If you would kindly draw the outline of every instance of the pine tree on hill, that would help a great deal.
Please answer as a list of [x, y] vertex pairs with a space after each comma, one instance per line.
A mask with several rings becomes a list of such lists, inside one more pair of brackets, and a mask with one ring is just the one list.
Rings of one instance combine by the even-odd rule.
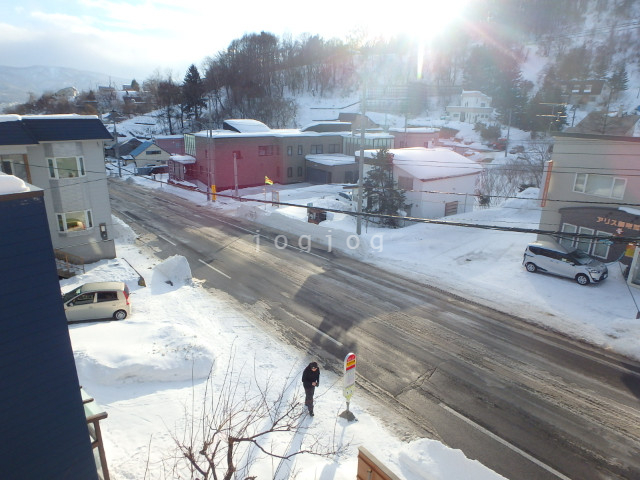
[[193, 63], [188, 69], [182, 86], [183, 104], [184, 110], [188, 113], [193, 112], [196, 120], [199, 119], [201, 111], [206, 105], [204, 98], [205, 91], [204, 87], [204, 83], [200, 76], [199, 72], [196, 66]]
[[609, 80], [612, 90], [617, 93], [623, 91], [627, 91], [629, 82], [628, 74], [626, 70], [626, 66], [623, 62], [619, 62], [614, 72]]

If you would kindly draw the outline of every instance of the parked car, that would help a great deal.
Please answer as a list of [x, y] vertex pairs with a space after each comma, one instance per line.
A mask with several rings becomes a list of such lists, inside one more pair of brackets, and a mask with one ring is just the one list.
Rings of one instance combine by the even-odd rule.
[[607, 278], [608, 270], [605, 264], [581, 251], [576, 249], [570, 250], [557, 243], [549, 241], [539, 241], [528, 245], [525, 250], [522, 263], [529, 272], [540, 271], [574, 279], [581, 285], [587, 285], [592, 282], [597, 283]]
[[136, 167], [136, 175], [151, 175], [155, 174], [168, 173], [169, 169], [168, 165], [159, 165], [149, 164], [142, 167]]
[[124, 320], [130, 314], [131, 308], [129, 296], [129, 287], [123, 282], [94, 282], [85, 284], [66, 293], [62, 297], [65, 312], [68, 322], [104, 319]]
[[149, 173], [153, 175], [154, 174], [159, 174], [168, 173], [169, 169], [168, 165], [158, 165], [153, 167]]

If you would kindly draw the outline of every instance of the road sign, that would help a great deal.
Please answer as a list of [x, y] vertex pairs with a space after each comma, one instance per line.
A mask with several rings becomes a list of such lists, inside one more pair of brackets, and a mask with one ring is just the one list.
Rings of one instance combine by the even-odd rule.
[[344, 360], [344, 368], [343, 387], [344, 389], [343, 394], [347, 401], [349, 402], [354, 392], [355, 387], [356, 371], [356, 354], [352, 353], [348, 353]]

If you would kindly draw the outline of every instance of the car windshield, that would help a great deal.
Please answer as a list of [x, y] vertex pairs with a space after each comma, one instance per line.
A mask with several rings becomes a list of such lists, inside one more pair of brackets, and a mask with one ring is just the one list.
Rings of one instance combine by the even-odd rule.
[[81, 287], [80, 287], [64, 294], [63, 295], [63, 302], [66, 302], [70, 300], [76, 296], [77, 295], [81, 293]]
[[568, 253], [566, 256], [578, 264], [585, 265], [592, 263], [594, 260], [593, 258], [581, 251], [576, 249]]

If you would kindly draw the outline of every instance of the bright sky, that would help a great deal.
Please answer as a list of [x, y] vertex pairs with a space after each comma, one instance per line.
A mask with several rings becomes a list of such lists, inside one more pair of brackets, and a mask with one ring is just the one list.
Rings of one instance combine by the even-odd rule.
[[68, 67], [127, 78], [145, 79], [158, 68], [163, 74], [170, 70], [177, 79], [182, 79], [189, 65], [193, 63], [200, 67], [205, 58], [225, 49], [231, 41], [249, 33], [269, 32], [281, 37], [289, 33], [294, 39], [305, 33], [317, 34], [326, 39], [335, 37], [345, 39], [367, 33], [380, 36], [414, 31], [416, 38], [422, 38], [437, 25], [441, 26], [470, 0], [453, 0], [444, 3], [436, 0], [387, 2], [358, 0], [350, 2], [326, 0], [318, 4], [303, 4], [289, 0], [274, 2], [247, 0], [241, 3], [203, 0], [34, 0], [23, 0], [4, 7], [0, 23], [0, 65], [19, 67], [38, 65]]

